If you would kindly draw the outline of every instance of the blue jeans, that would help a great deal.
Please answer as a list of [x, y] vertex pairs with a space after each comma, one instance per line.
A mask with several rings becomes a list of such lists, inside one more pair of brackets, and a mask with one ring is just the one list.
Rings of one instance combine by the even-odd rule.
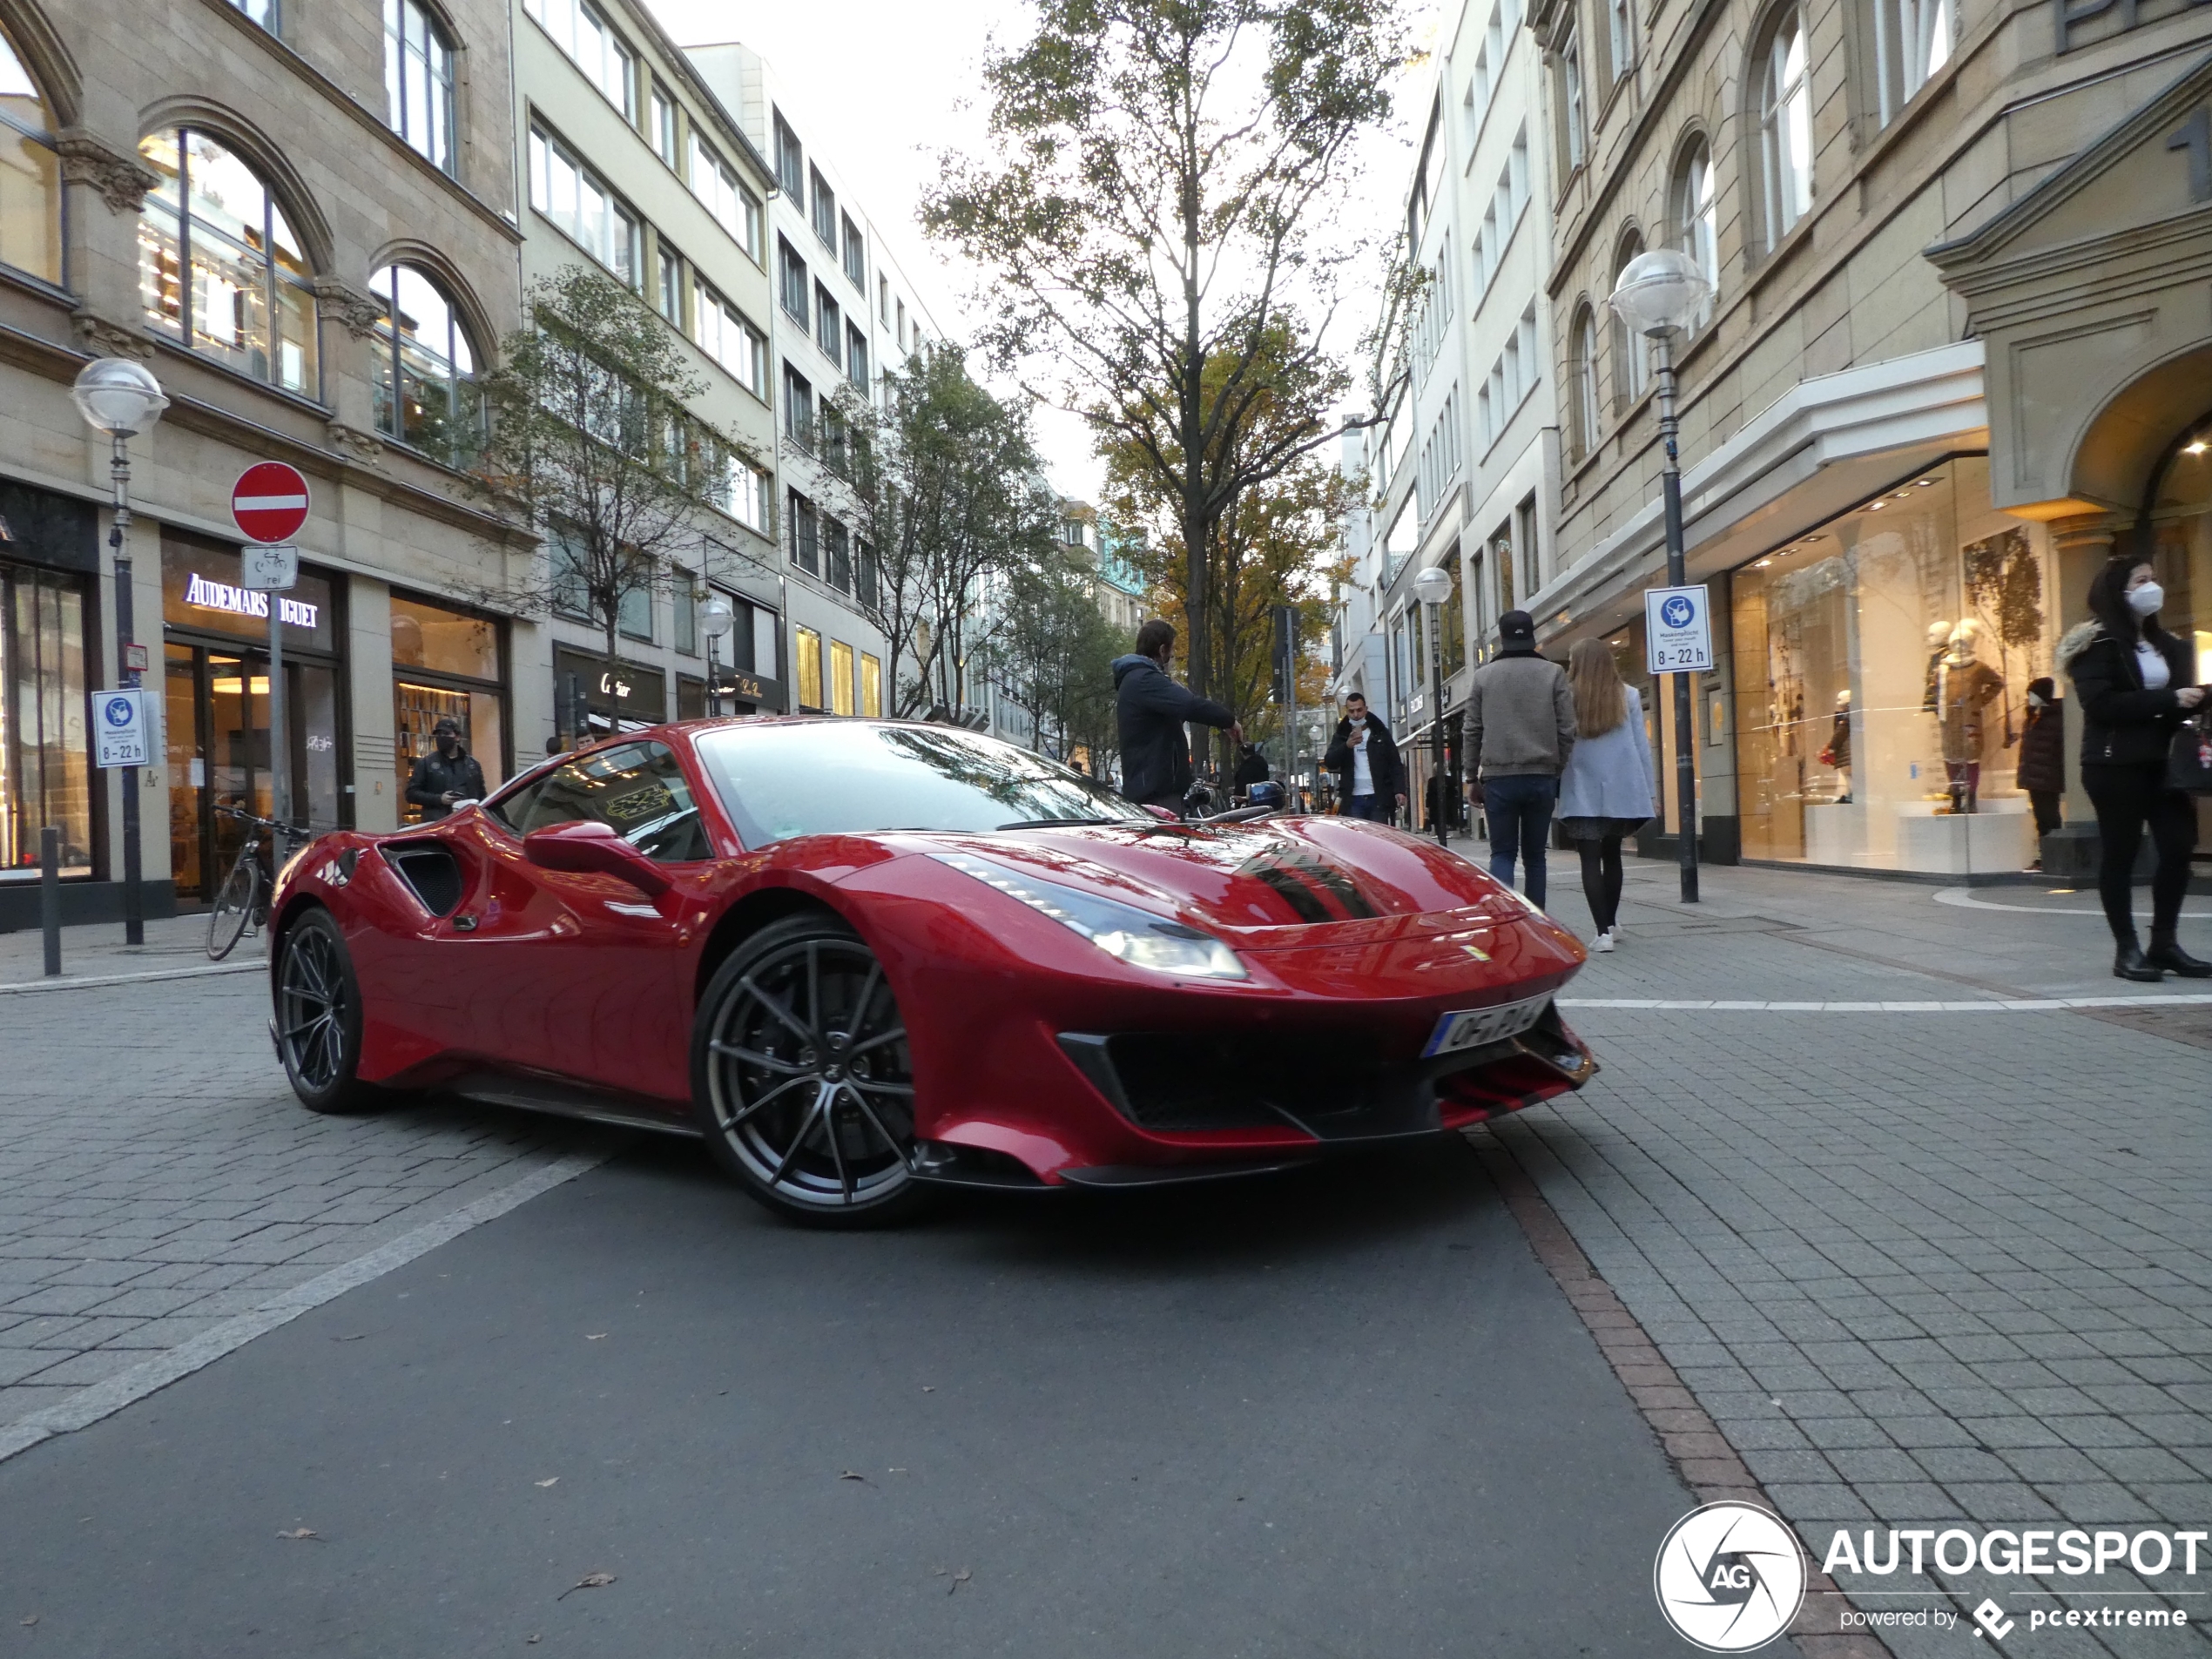
[[1512, 886], [1516, 855], [1521, 859], [1524, 872], [1523, 891], [1531, 902], [1542, 908], [1546, 897], [1546, 850], [1560, 783], [1556, 774], [1535, 773], [1485, 777], [1481, 782], [1491, 844], [1490, 873], [1502, 884]]
[[1348, 797], [1345, 814], [1374, 822], [1389, 823], [1394, 815], [1392, 802], [1386, 797], [1372, 793]]

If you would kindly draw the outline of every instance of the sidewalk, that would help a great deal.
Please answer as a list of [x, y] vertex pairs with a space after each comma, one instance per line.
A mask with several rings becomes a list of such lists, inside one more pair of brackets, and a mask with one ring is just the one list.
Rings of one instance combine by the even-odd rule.
[[[121, 921], [73, 925], [62, 929], [62, 981], [71, 983], [152, 976], [184, 977], [257, 969], [266, 962], [260, 934], [249, 934], [220, 965], [210, 963], [206, 954], [207, 919], [204, 913], [145, 921], [144, 946], [126, 946]], [[51, 984], [44, 974], [44, 933], [33, 928], [0, 934], [0, 989]]]
[[[1676, 866], [1630, 860], [1618, 951], [1594, 958], [1561, 1001], [1606, 1069], [1585, 1091], [1504, 1121], [1489, 1135], [1524, 1170], [1818, 1558], [1836, 1528], [2060, 1527], [2204, 1527], [2212, 1498], [2212, 981], [2132, 985], [2109, 977], [2110, 942], [2093, 895], [2039, 889], [1954, 889], [1789, 872], [1707, 868], [1699, 907], [1679, 904]], [[2166, 1602], [2178, 1577], [2137, 1581], [2117, 1568], [2093, 1580], [1837, 1575], [1865, 1608], [1925, 1606], [1899, 1594], [1943, 1581], [1963, 1612], [1990, 1595], [2013, 1615], [2135, 1592], [2118, 1607], [2179, 1605], [2212, 1620], [2202, 1598]], [[2039, 1654], [2202, 1652], [2202, 1636], [2059, 1630], [2036, 1633]], [[1587, 939], [1578, 870], [1554, 859], [1549, 908]], [[1959, 1652], [1958, 1632], [1884, 1631], [1899, 1656]], [[2183, 941], [2212, 956], [2212, 904], [2191, 901]]]

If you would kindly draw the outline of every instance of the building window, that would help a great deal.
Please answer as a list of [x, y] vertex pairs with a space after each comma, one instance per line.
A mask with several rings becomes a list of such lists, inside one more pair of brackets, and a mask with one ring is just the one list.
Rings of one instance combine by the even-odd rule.
[[818, 534], [819, 522], [816, 509], [811, 500], [793, 489], [787, 495], [787, 516], [791, 524], [791, 556], [794, 563], [807, 574], [819, 577], [820, 569]]
[[849, 592], [852, 587], [851, 539], [846, 525], [836, 517], [825, 515], [821, 521], [823, 550], [826, 556], [825, 579], [840, 592]]
[[475, 355], [452, 300], [435, 280], [415, 266], [397, 263], [375, 273], [369, 285], [384, 308], [376, 330], [375, 402], [378, 429], [451, 466], [465, 466], [475, 455], [484, 432], [484, 412], [475, 380]]
[[823, 709], [822, 685], [823, 671], [821, 636], [817, 631], [799, 625], [795, 629], [796, 646], [794, 652], [798, 703], [804, 708], [817, 711]]
[[45, 102], [4, 35], [0, 33], [0, 124], [16, 141], [0, 151], [0, 262], [57, 285], [62, 278], [61, 191], [58, 161]]
[[637, 216], [561, 141], [542, 127], [533, 124], [529, 136], [530, 206], [625, 284], [636, 288], [640, 280], [641, 226]]
[[855, 289], [862, 294], [864, 307], [866, 267], [865, 242], [861, 233], [849, 216], [841, 219], [843, 269]]
[[588, 0], [523, 0], [523, 8], [627, 120], [634, 121], [637, 72], [637, 54]]
[[140, 157], [158, 176], [139, 219], [142, 292], [147, 326], [254, 378], [293, 392], [313, 395], [316, 387], [316, 310], [306, 256], [269, 188], [240, 157], [197, 129], [168, 129], [141, 142]]
[[[1647, 340], [1632, 332], [1616, 311], [1612, 320], [1612, 343], [1615, 368], [1615, 404], [1616, 414], [1624, 413], [1646, 394], [1649, 380], [1649, 345]], [[1617, 288], [1620, 277], [1630, 261], [1644, 252], [1641, 238], [1631, 232], [1620, 243], [1614, 266], [1614, 286]]]
[[835, 300], [826, 288], [818, 282], [814, 286], [815, 324], [815, 338], [818, 347], [833, 364], [841, 363], [842, 337], [841, 313]]
[[879, 311], [880, 321], [885, 326], [889, 326], [892, 320], [891, 307], [891, 296], [887, 278], [879, 275]]
[[838, 246], [838, 212], [835, 195], [818, 169], [809, 169], [812, 189], [812, 224], [821, 241], [834, 253]]
[[685, 327], [683, 271], [684, 262], [678, 251], [664, 239], [657, 239], [657, 280], [655, 286], [655, 304], [661, 315], [678, 329]]
[[832, 712], [842, 716], [851, 716], [854, 711], [854, 651], [849, 644], [833, 639], [830, 645], [829, 688]]
[[874, 549], [871, 543], [856, 536], [854, 540], [856, 582], [853, 597], [865, 610], [873, 610], [879, 605], [878, 568]]
[[814, 446], [815, 410], [813, 392], [811, 383], [787, 363], [784, 374], [785, 435], [801, 448], [811, 454]]
[[754, 395], [766, 400], [767, 343], [765, 336], [708, 285], [694, 278], [691, 337], [700, 348]]
[[1608, 24], [1608, 69], [1612, 81], [1616, 82], [1629, 74], [1634, 64], [1634, 41], [1630, 0], [1606, 0]]
[[805, 329], [809, 322], [809, 277], [805, 260], [787, 241], [779, 237], [779, 298], [783, 309]]
[[1577, 315], [1571, 337], [1571, 374], [1574, 388], [1571, 436], [1575, 455], [1579, 458], [1593, 452], [1600, 428], [1596, 380], [1597, 337], [1594, 314], [1586, 305]]
[[722, 472], [717, 503], [734, 519], [765, 536], [768, 529], [765, 511], [766, 483], [761, 474], [737, 454], [725, 452], [721, 458]]
[[672, 170], [679, 166], [678, 110], [676, 103], [664, 87], [656, 79], [651, 83], [649, 103], [649, 137], [658, 156]]
[[1800, 13], [1793, 7], [1784, 10], [1773, 24], [1762, 58], [1759, 99], [1761, 136], [1762, 206], [1766, 246], [1770, 249], [1810, 209], [1813, 194], [1811, 93], [1808, 80], [1808, 45]]
[[865, 389], [869, 386], [867, 339], [856, 326], [848, 324], [846, 332], [846, 367], [847, 377], [854, 383]]
[[883, 712], [883, 703], [880, 661], [874, 655], [862, 651], [860, 656], [860, 712], [864, 718], [880, 718]]
[[273, 34], [279, 31], [278, 0], [229, 0], [229, 3], [266, 30]]
[[617, 620], [618, 630], [624, 637], [649, 644], [653, 639], [652, 590], [647, 580], [641, 579], [622, 589], [617, 606]]
[[696, 657], [698, 653], [698, 578], [695, 574], [680, 569], [674, 570], [671, 591], [674, 649], [680, 654]]
[[414, 149], [444, 172], [454, 172], [454, 70], [451, 46], [419, 0], [384, 0], [385, 68], [388, 124]]
[[1913, 96], [1948, 61], [1952, 47], [1952, 0], [1871, 0], [1872, 52], [1877, 71], [1877, 111], [1881, 125], [1887, 125]]
[[694, 132], [690, 140], [688, 187], [736, 243], [757, 263], [760, 260], [761, 206], [728, 164]]
[[1558, 62], [1560, 121], [1562, 128], [1559, 147], [1570, 172], [1582, 165], [1585, 154], [1584, 87], [1578, 37], [1570, 32], [1561, 50]]
[[778, 111], [773, 118], [774, 158], [779, 184], [783, 192], [794, 202], [804, 201], [805, 180], [802, 151], [799, 141], [781, 114]]
[[[1679, 246], [1695, 260], [1717, 296], [1720, 275], [1717, 246], [1717, 211], [1711, 152], [1703, 136], [1693, 138], [1683, 152], [1674, 184], [1672, 212]], [[1702, 327], [1711, 314], [1711, 297], [1692, 327]]]

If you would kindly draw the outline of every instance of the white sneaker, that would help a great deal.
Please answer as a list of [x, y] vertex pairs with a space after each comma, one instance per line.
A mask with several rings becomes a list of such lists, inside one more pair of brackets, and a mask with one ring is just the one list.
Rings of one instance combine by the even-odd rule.
[[1615, 934], [1610, 930], [1599, 933], [1592, 943], [1591, 948], [1593, 952], [1601, 954], [1612, 952], [1615, 948]]

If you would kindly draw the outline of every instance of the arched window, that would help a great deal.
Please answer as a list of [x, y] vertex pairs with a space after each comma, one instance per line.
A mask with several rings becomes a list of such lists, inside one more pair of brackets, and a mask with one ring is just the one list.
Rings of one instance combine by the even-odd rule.
[[61, 191], [57, 160], [47, 105], [5, 35], [0, 35], [0, 262], [57, 284], [62, 276]]
[[1762, 208], [1766, 244], [1770, 249], [1809, 210], [1812, 199], [1811, 102], [1808, 67], [1808, 43], [1801, 13], [1793, 5], [1780, 12], [1772, 24], [1762, 57], [1759, 81], [1759, 115], [1761, 132]]
[[[1685, 145], [1679, 158], [1672, 189], [1670, 213], [1676, 245], [1696, 260], [1716, 297], [1721, 281], [1717, 243], [1717, 211], [1711, 152], [1708, 142], [1700, 135]], [[1692, 327], [1702, 327], [1712, 314], [1710, 299]]]
[[483, 406], [476, 382], [477, 359], [456, 307], [439, 283], [415, 266], [396, 263], [377, 271], [369, 284], [384, 307], [376, 332], [375, 404], [378, 429], [449, 465], [465, 465], [476, 453], [483, 435]]
[[[1612, 322], [1612, 340], [1615, 374], [1615, 411], [1624, 412], [1643, 396], [1649, 385], [1650, 350], [1648, 341], [1633, 333], [1616, 311]], [[1613, 273], [1615, 288], [1629, 262], [1644, 252], [1642, 238], [1633, 231], [1622, 238], [1616, 253]]]
[[1871, 0], [1873, 37], [1870, 44], [1876, 69], [1876, 111], [1884, 126], [1894, 118], [1909, 99], [1949, 60], [1953, 41], [1952, 0]]
[[1594, 451], [1600, 429], [1597, 389], [1597, 332], [1594, 314], [1587, 305], [1577, 314], [1571, 337], [1571, 374], [1573, 388], [1571, 438], [1577, 458]]
[[314, 395], [317, 388], [315, 303], [305, 253], [268, 187], [242, 158], [202, 131], [180, 127], [153, 134], [140, 144], [140, 156], [159, 179], [145, 200], [140, 224], [142, 296], [148, 326], [248, 375], [291, 391]]
[[444, 32], [419, 0], [384, 0], [385, 67], [388, 124], [413, 149], [449, 174], [455, 170], [453, 51]]

